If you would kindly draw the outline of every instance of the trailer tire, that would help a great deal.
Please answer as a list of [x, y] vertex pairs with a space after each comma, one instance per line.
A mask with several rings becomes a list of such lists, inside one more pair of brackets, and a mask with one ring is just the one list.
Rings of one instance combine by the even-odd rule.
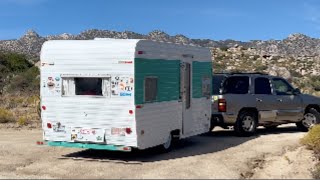
[[172, 150], [173, 138], [172, 133], [170, 133], [166, 141], [166, 142], [159, 146], [159, 148], [160, 152], [165, 153], [166, 153]]

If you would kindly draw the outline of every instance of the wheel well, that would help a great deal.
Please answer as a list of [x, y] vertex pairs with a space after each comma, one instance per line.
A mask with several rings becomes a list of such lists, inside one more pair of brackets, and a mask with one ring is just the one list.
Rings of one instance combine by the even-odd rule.
[[256, 115], [259, 121], [259, 114], [257, 109], [252, 107], [244, 107], [246, 108], [242, 108], [239, 112], [238, 117], [242, 112], [247, 111], [254, 112]]
[[305, 110], [305, 113], [309, 111], [307, 110], [310, 110], [312, 108], [316, 109], [319, 113], [320, 111], [320, 106], [319, 105], [311, 104], [313, 105], [308, 105]]
[[179, 129], [171, 131], [171, 136], [172, 134], [173, 139], [179, 139], [180, 137], [180, 130]]

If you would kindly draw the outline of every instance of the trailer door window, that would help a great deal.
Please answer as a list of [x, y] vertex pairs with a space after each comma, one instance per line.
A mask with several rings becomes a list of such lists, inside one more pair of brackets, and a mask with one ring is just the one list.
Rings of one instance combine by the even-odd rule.
[[157, 100], [157, 93], [158, 81], [157, 77], [146, 77], [145, 80], [145, 85], [144, 89], [145, 93], [145, 102], [152, 102]]

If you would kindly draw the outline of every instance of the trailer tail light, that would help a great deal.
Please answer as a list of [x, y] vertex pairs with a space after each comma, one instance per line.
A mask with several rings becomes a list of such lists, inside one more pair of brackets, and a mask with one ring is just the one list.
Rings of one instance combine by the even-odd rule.
[[138, 51], [138, 53], [139, 55], [144, 54], [144, 51]]
[[122, 150], [125, 151], [129, 151], [127, 152], [131, 151], [131, 147], [123, 147]]
[[129, 110], [129, 114], [132, 115], [134, 113], [133, 110]]
[[47, 123], [47, 128], [50, 129], [52, 128], [52, 124], [51, 123]]
[[42, 109], [45, 110], [46, 110], [46, 106], [42, 106]]
[[111, 135], [121, 136], [125, 136], [126, 134], [129, 135], [132, 133], [132, 129], [130, 128], [111, 128]]
[[227, 111], [227, 107], [226, 100], [224, 99], [219, 99], [218, 102], [218, 111], [221, 112], [226, 112]]
[[40, 141], [37, 141], [36, 144], [39, 145], [44, 145], [44, 142]]
[[131, 128], [126, 128], [125, 130], [127, 134], [131, 134], [132, 132]]

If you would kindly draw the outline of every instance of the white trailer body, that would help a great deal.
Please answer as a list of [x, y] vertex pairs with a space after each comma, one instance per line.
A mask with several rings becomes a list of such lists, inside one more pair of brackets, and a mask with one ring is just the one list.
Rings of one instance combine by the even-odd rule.
[[97, 39], [98, 40], [70, 40], [48, 41], [43, 45], [41, 53], [41, 115], [43, 130], [43, 139], [52, 146], [77, 147], [81, 148], [129, 151], [133, 148], [144, 149], [167, 143], [169, 137], [184, 138], [208, 132], [210, 127], [211, 109], [211, 78], [212, 70], [211, 55], [209, 49], [197, 47], [145, 40]]

